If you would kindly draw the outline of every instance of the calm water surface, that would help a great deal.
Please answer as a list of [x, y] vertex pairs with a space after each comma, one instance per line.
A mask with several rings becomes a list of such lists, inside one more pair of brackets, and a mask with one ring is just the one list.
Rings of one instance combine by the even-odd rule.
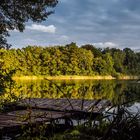
[[[64, 80], [54, 81], [50, 82], [45, 80], [43, 80], [21, 81], [20, 79], [20, 81], [16, 81], [16, 86], [12, 89], [14, 93], [17, 97], [24, 98], [66, 98], [64, 97], [79, 99], [106, 99], [110, 100], [113, 104], [123, 103], [128, 102], [133, 100], [135, 100], [127, 105], [133, 107], [132, 105], [134, 105], [140, 107], [140, 84], [135, 81], [128, 81], [108, 80], [99, 81], [95, 80], [75, 80], [77, 81], [72, 80], [68, 80], [64, 81]], [[5, 94], [5, 99], [8, 95]]]

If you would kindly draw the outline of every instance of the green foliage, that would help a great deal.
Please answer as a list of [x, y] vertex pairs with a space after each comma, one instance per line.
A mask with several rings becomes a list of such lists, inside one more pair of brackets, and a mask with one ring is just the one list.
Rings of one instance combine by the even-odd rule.
[[89, 50], [93, 53], [94, 57], [101, 57], [102, 55], [101, 49], [100, 48], [96, 48], [95, 46], [89, 44], [81, 46], [81, 48], [83, 48], [87, 50]]
[[5, 110], [4, 106], [5, 104], [9, 104], [11, 101], [15, 101], [19, 99], [19, 97], [17, 97], [14, 95], [14, 91], [12, 90], [14, 90], [16, 85], [14, 81], [13, 82], [12, 77], [15, 72], [15, 66], [17, 65], [16, 62], [15, 55], [12, 54], [15, 54], [15, 51], [11, 50], [12, 51], [7, 51], [3, 49], [0, 49], [0, 96], [3, 96], [6, 92], [7, 96], [5, 99], [0, 97], [0, 111], [4, 111]]
[[30, 76], [34, 75], [35, 76], [46, 75], [50, 76], [69, 75], [85, 75], [89, 76], [98, 75], [111, 75], [117, 77], [119, 77], [119, 75], [139, 75], [140, 73], [140, 53], [136, 53], [132, 51], [133, 50], [127, 48], [123, 50], [112, 48], [114, 49], [111, 49], [107, 48], [101, 51], [100, 49], [96, 49], [95, 47], [91, 45], [87, 45], [80, 47], [78, 47], [75, 43], [71, 43], [71, 44], [64, 46], [46, 47], [46, 48], [34, 46], [29, 46], [25, 48], [20, 49], [0, 50], [1, 55], [0, 56], [0, 62], [3, 63], [3, 68], [8, 72], [13, 71], [11, 70], [16, 70], [15, 76]]
[[95, 58], [93, 64], [93, 70], [96, 74], [97, 75], [108, 75], [108, 68], [107, 70], [108, 67], [106, 61], [100, 57], [99, 58]]
[[122, 51], [124, 52], [126, 57], [125, 56], [124, 63], [126, 71], [129, 75], [130, 72], [131, 74], [140, 73], [137, 71], [140, 71], [139, 64], [138, 62], [140, 61], [139, 59], [139, 55], [134, 53], [131, 49], [127, 48], [126, 48]]

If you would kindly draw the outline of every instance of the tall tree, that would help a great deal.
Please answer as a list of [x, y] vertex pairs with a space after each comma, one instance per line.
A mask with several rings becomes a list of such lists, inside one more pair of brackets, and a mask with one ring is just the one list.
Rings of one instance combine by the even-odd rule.
[[125, 54], [124, 66], [125, 66], [127, 70], [126, 70], [128, 74], [130, 73], [135, 74], [135, 70], [137, 65], [139, 61], [136, 54], [135, 55], [134, 51], [129, 48], [126, 48], [123, 50]]
[[53, 13], [53, 11], [52, 10], [48, 10], [48, 8], [52, 8], [55, 7], [58, 2], [58, 0], [1, 0], [0, 3], [0, 48], [8, 48], [9, 46], [7, 43], [6, 37], [9, 36], [9, 30], [13, 30], [15, 29], [20, 31], [21, 32], [24, 30], [25, 26], [25, 24], [29, 19], [33, 21], [34, 22], [40, 22], [46, 19], [49, 15]]
[[83, 48], [87, 50], [91, 50], [92, 54], [93, 52], [94, 57], [101, 57], [102, 55], [101, 48], [96, 48], [95, 46], [88, 44], [84, 45], [80, 47]]

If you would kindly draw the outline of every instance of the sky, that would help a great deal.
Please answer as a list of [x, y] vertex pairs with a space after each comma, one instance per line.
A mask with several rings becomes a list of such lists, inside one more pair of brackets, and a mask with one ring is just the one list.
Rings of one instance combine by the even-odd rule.
[[13, 48], [20, 48], [28, 46], [26, 45], [48, 46], [59, 45], [63, 45], [68, 44], [76, 41], [77, 45], [92, 44], [98, 47], [114, 47], [122, 49], [128, 47], [132, 49], [140, 49], [140, 0], [59, 0], [58, 5], [54, 9], [55, 13], [49, 16], [46, 21], [40, 23], [36, 23], [30, 22], [26, 23], [26, 28], [23, 33], [21, 33], [15, 30], [10, 32], [11, 37], [8, 37], [8, 42], [11, 43]]

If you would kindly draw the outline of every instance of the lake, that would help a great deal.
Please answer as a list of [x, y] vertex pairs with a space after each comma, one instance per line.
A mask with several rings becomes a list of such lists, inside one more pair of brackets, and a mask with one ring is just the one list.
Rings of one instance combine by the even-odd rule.
[[[128, 81], [130, 80], [124, 80], [126, 81], [120, 80], [55, 80], [51, 81], [43, 80], [17, 80], [15, 85], [12, 89], [12, 93], [14, 93], [14, 96], [20, 98], [66, 98], [83, 99], [106, 99], [110, 100], [113, 104], [119, 104], [129, 102], [127, 105], [133, 107], [132, 105], [136, 105], [135, 104], [139, 107], [140, 107], [139, 102], [140, 104], [140, 83], [139, 83], [134, 80]], [[9, 98], [9, 94], [4, 93], [1, 97], [2, 98]], [[8, 90], [7, 88], [7, 92], [9, 92]], [[128, 101], [133, 101], [131, 102]]]

